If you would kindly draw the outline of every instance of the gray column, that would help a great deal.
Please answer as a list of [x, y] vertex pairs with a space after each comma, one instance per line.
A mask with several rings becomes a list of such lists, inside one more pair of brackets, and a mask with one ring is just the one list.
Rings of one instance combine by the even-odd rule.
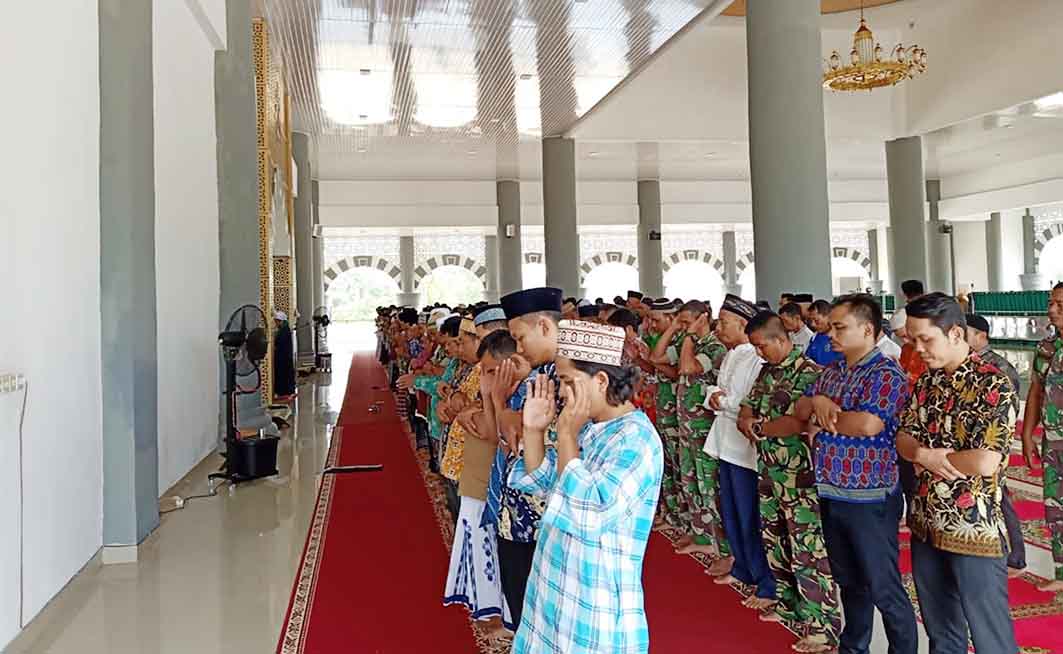
[[485, 300], [493, 303], [499, 301], [499, 256], [498, 237], [495, 235], [487, 235], [485, 238], [485, 253], [486, 259], [485, 266], [487, 270], [487, 285], [485, 291]]
[[820, 3], [816, 0], [790, 0], [783, 2], [748, 0], [746, 17], [750, 159], [757, 296], [774, 302], [784, 291], [809, 291], [819, 297], [831, 297], [832, 285], [823, 101]]
[[313, 287], [314, 277], [314, 252], [315, 244], [313, 236], [312, 185], [309, 152], [309, 136], [303, 133], [294, 133], [292, 147], [293, 156], [297, 169], [297, 186], [294, 204], [296, 284], [296, 307], [299, 314], [296, 332], [299, 354], [313, 354], [313, 331], [311, 327], [300, 327], [309, 324], [315, 308]]
[[[662, 228], [660, 190], [660, 180], [639, 180], [637, 184], [637, 192], [639, 215], [637, 250], [640, 290], [648, 296], [659, 297], [664, 295], [662, 244], [661, 236]], [[657, 238], [650, 238], [655, 234]]]
[[741, 291], [741, 287], [738, 282], [737, 260], [736, 236], [734, 231], [726, 231], [722, 232], [723, 246], [724, 276], [724, 284], [725, 292], [738, 295]]
[[419, 303], [419, 293], [415, 292], [414, 281], [415, 259], [414, 236], [400, 236], [400, 243], [401, 292], [399, 296], [399, 305], [417, 307]]
[[886, 142], [885, 147], [886, 155], [890, 218], [893, 240], [890, 244], [891, 279], [894, 293], [899, 305], [904, 299], [900, 289], [902, 282], [911, 279], [927, 282], [927, 261], [925, 216], [926, 206], [926, 192], [921, 137], [913, 136]]
[[990, 219], [984, 224], [985, 234], [987, 265], [987, 275], [988, 291], [996, 292], [1003, 290], [1003, 262], [1001, 213], [997, 212], [990, 213]]
[[577, 296], [580, 290], [580, 270], [578, 222], [576, 199], [576, 185], [574, 141], [568, 138], [551, 137], [542, 139], [543, 200], [546, 271], [546, 282], [548, 286], [562, 289], [566, 296]]
[[499, 263], [499, 294], [504, 295], [523, 289], [522, 272], [523, 260], [521, 226], [521, 203], [519, 182], [515, 180], [499, 180], [496, 185], [498, 212], [498, 221], [497, 240]]
[[314, 235], [312, 258], [313, 256], [312, 279], [313, 304], [315, 310], [325, 304], [324, 299], [323, 265], [324, 251], [324, 238], [316, 233], [320, 225], [319, 206], [319, 184], [317, 180], [311, 180], [311, 197], [312, 227]]
[[940, 180], [926, 180], [926, 198], [928, 205], [928, 221], [925, 226], [926, 234], [927, 280], [927, 290], [944, 292], [951, 295], [955, 293], [952, 239], [952, 226], [939, 218]]
[[1046, 284], [1042, 274], [1037, 270], [1035, 220], [1028, 207], [1022, 218], [1023, 249], [1024, 273], [1020, 276], [1021, 289], [1026, 290], [1041, 290], [1045, 288]]
[[869, 284], [873, 293], [878, 294], [882, 293], [883, 287], [883, 282], [880, 273], [879, 257], [878, 236], [877, 227], [867, 231], [868, 245], [868, 251], [867, 256], [871, 263], [871, 277]]
[[103, 546], [136, 546], [158, 525], [158, 429], [154, 158], [152, 42], [152, 2], [130, 3], [119, 0], [100, 0], [99, 19], [101, 281], [101, 304], [102, 380]]

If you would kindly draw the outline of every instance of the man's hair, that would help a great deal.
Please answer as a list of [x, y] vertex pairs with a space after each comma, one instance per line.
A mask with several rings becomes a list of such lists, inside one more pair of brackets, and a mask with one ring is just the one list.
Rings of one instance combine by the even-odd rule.
[[1054, 291], [1057, 290], [1063, 290], [1063, 281], [1061, 281], [1056, 283], [1052, 290]]
[[809, 310], [823, 316], [829, 315], [832, 307], [831, 303], [821, 299], [815, 301], [810, 305]]
[[641, 322], [640, 318], [632, 311], [628, 309], [617, 309], [607, 318], [607, 323], [612, 326], [617, 326], [623, 328], [630, 327], [637, 331]]
[[940, 292], [935, 292], [923, 296], [907, 304], [905, 308], [908, 318], [927, 319], [936, 327], [946, 334], [954, 327], [966, 328], [967, 324], [964, 311], [959, 303], [952, 297]]
[[795, 295], [794, 293], [781, 293], [780, 296], [783, 299], [789, 301], [793, 299]]
[[499, 329], [484, 336], [479, 345], [477, 353], [478, 359], [482, 359], [485, 355], [489, 353], [497, 359], [502, 359], [511, 356], [516, 353], [516, 342], [509, 332], [503, 329]]
[[914, 279], [910, 279], [902, 282], [901, 287], [902, 293], [908, 298], [910, 298], [921, 295], [925, 293], [925, 289], [922, 281]]
[[508, 327], [508, 322], [504, 320], [498, 320], [494, 321], [490, 321], [477, 326], [490, 332], [498, 330], [506, 330]]
[[536, 320], [540, 317], [544, 317], [551, 321], [556, 325], [561, 321], [562, 317], [561, 312], [555, 311], [540, 311], [524, 314], [518, 318], [528, 323], [534, 322]]
[[680, 308], [680, 312], [687, 312], [694, 313], [700, 316], [700, 315], [709, 311], [708, 307], [704, 302], [697, 300], [691, 300], [684, 303]]
[[440, 330], [444, 335], [453, 338], [458, 336], [459, 331], [462, 318], [459, 316], [453, 316], [446, 319], [442, 324]]
[[780, 316], [784, 315], [794, 317], [801, 317], [802, 313], [800, 305], [794, 302], [788, 302], [781, 306], [778, 312]]
[[768, 311], [762, 311], [754, 316], [747, 324], [745, 330], [746, 335], [750, 336], [757, 332], [763, 332], [767, 337], [782, 338], [788, 338], [788, 334], [783, 325], [780, 318], [776, 313]]
[[880, 335], [883, 316], [881, 307], [878, 301], [874, 296], [864, 293], [854, 293], [841, 296], [835, 301], [832, 307], [838, 307], [845, 306], [848, 310], [858, 321], [872, 324], [874, 338], [878, 339]]
[[640, 370], [636, 367], [626, 365], [616, 366], [598, 363], [593, 363], [580, 360], [572, 360], [573, 367], [592, 377], [599, 372], [605, 373], [608, 379], [608, 386], [606, 392], [607, 403], [612, 406], [620, 406], [632, 398], [635, 394], [635, 390], [641, 377]]
[[571, 304], [576, 305], [578, 300], [574, 297], [567, 297], [563, 300], [562, 304]]

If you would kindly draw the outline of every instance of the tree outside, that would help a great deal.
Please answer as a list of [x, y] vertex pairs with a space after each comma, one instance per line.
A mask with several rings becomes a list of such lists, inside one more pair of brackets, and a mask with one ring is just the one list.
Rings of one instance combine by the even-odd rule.
[[443, 303], [452, 306], [480, 301], [484, 299], [484, 288], [482, 282], [471, 271], [459, 266], [444, 266], [436, 269], [422, 280], [418, 289], [422, 305], [437, 303]]
[[326, 296], [326, 301], [331, 310], [332, 321], [345, 322], [372, 321], [376, 316], [375, 309], [379, 306], [386, 306], [396, 304], [399, 289], [394, 280], [381, 271], [369, 268], [354, 268], [340, 275], [329, 285]]

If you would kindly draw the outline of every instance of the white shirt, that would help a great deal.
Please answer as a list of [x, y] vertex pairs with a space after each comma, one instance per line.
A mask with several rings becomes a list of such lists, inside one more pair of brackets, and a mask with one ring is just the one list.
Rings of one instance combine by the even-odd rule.
[[743, 399], [747, 396], [758, 376], [763, 363], [752, 344], [747, 343], [738, 346], [728, 352], [721, 364], [717, 385], [706, 388], [705, 407], [710, 408], [709, 401], [718, 390], [724, 393], [712, 427], [707, 437], [703, 451], [711, 456], [741, 467], [753, 470], [757, 470], [757, 454], [754, 448], [737, 427], [737, 419]]
[[877, 348], [884, 356], [898, 362], [901, 355], [901, 347], [883, 333], [876, 344]]
[[802, 353], [806, 352], [814, 336], [814, 334], [810, 328], [803, 323], [801, 327], [797, 332], [789, 334], [794, 345], [802, 347]]

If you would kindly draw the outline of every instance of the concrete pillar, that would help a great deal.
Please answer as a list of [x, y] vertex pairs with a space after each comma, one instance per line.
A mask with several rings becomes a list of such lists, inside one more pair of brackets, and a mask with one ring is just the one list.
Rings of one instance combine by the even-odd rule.
[[291, 323], [296, 326], [296, 338], [300, 354], [313, 354], [313, 330], [311, 324], [311, 317], [316, 306], [314, 302], [314, 256], [315, 242], [313, 236], [313, 184], [311, 177], [308, 135], [303, 133], [293, 133], [292, 151], [297, 171], [297, 186], [294, 200], [296, 299], [296, 306], [299, 318]]
[[929, 220], [926, 225], [927, 291], [940, 291], [951, 295], [955, 293], [952, 239], [952, 226], [939, 218], [940, 180], [926, 180], [926, 196]]
[[487, 235], [485, 238], [485, 253], [486, 259], [485, 266], [487, 270], [487, 283], [485, 291], [485, 300], [493, 303], [499, 301], [499, 256], [498, 237], [495, 235]]
[[312, 255], [313, 256], [312, 281], [313, 304], [315, 310], [325, 304], [324, 299], [323, 262], [324, 254], [324, 238], [316, 234], [320, 224], [319, 209], [319, 185], [317, 180], [311, 180], [311, 196], [312, 228], [314, 236]]
[[746, 17], [750, 159], [757, 296], [773, 301], [784, 291], [809, 291], [817, 297], [831, 297], [832, 285], [823, 101], [820, 3], [816, 0], [790, 0], [783, 2], [748, 0]]
[[1041, 290], [1045, 288], [1046, 284], [1042, 274], [1037, 269], [1035, 220], [1028, 207], [1022, 218], [1023, 250], [1024, 271], [1020, 278], [1021, 288], [1025, 290]]
[[660, 297], [664, 295], [662, 244], [661, 236], [662, 228], [660, 192], [660, 180], [641, 180], [637, 182], [637, 192], [639, 215], [637, 250], [640, 290], [647, 295], [653, 297]]
[[100, 305], [102, 396], [103, 531], [104, 562], [136, 560], [136, 547], [158, 524], [158, 375], [156, 306], [153, 71], [153, 23], [151, 2], [130, 3], [119, 0], [99, 0], [99, 17], [101, 301]]
[[[901, 284], [910, 278], [927, 282], [927, 261], [925, 216], [926, 208], [926, 189], [922, 151], [921, 136], [913, 136], [889, 141], [885, 144], [890, 217], [893, 238], [889, 248], [892, 287], [899, 306], [903, 299]], [[931, 287], [927, 290], [940, 290]]]
[[415, 291], [414, 281], [415, 259], [414, 236], [400, 236], [400, 255], [401, 289], [399, 296], [399, 305], [419, 308], [419, 293]]
[[985, 234], [987, 265], [987, 290], [993, 292], [1003, 291], [1003, 265], [1002, 228], [1001, 214], [997, 212], [990, 213], [990, 219], [984, 224]]
[[724, 287], [726, 293], [740, 294], [741, 288], [738, 282], [737, 260], [736, 236], [734, 231], [725, 231], [722, 233], [723, 245], [724, 277]]
[[566, 296], [577, 296], [580, 291], [580, 270], [578, 222], [576, 198], [575, 152], [573, 139], [559, 137], [551, 137], [542, 139], [542, 151], [544, 230], [546, 269], [546, 282], [548, 286], [562, 289]]
[[513, 180], [499, 180], [496, 185], [498, 212], [497, 244], [499, 263], [499, 294], [504, 295], [523, 289], [522, 271], [523, 261], [521, 225], [521, 206], [519, 181]]
[[883, 287], [883, 282], [880, 273], [879, 257], [878, 236], [878, 231], [876, 227], [867, 231], [868, 245], [868, 249], [867, 256], [871, 263], [871, 277], [869, 284], [873, 293], [878, 294], [882, 293]]

